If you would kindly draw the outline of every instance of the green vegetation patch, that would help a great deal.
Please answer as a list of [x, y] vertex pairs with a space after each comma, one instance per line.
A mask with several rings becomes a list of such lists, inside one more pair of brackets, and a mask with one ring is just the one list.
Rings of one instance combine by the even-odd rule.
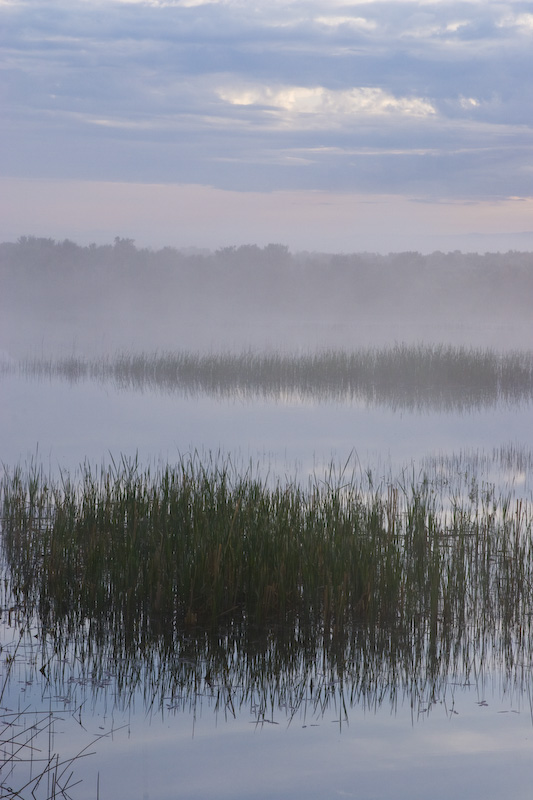
[[2, 540], [6, 565], [6, 579], [17, 603], [32, 613], [37, 612], [45, 628], [110, 625], [131, 641], [142, 641], [155, 626], [172, 630], [233, 620], [258, 625], [274, 620], [286, 626], [338, 631], [353, 623], [407, 630], [415, 624], [430, 631], [481, 623], [494, 629], [523, 625], [533, 611], [533, 559], [530, 503], [497, 496], [489, 487], [467, 497], [447, 497], [426, 477], [374, 487], [370, 476], [358, 478], [331, 470], [324, 480], [313, 479], [306, 488], [294, 483], [270, 485], [246, 471], [239, 473], [229, 461], [203, 463], [192, 457], [153, 472], [125, 462], [96, 474], [86, 467], [76, 482], [65, 474], [59, 482], [47, 478], [41, 469], [17, 470], [5, 473], [1, 486]]

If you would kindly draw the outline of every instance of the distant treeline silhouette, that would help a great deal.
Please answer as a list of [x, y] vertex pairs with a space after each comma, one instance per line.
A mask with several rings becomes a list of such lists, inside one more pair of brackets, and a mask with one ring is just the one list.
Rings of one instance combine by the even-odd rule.
[[244, 331], [264, 329], [274, 331], [289, 326], [327, 325], [332, 326], [421, 325], [451, 329], [532, 324], [533, 254], [524, 252], [488, 253], [435, 252], [429, 255], [407, 252], [382, 255], [372, 253], [332, 254], [303, 252], [292, 254], [284, 245], [226, 247], [213, 252], [166, 247], [156, 250], [136, 247], [133, 240], [116, 238], [113, 244], [80, 246], [72, 242], [24, 236], [15, 243], [0, 243], [0, 329], [19, 341], [35, 329], [43, 340], [83, 341], [102, 331], [125, 343], [150, 339], [148, 346], [173, 349], [200, 340], [203, 332], [238, 326]]

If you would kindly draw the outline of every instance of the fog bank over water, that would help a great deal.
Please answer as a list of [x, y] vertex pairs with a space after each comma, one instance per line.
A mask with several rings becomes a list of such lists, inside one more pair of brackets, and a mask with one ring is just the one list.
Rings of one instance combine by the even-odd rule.
[[300, 352], [323, 348], [351, 349], [369, 345], [384, 345], [400, 341], [459, 344], [502, 349], [529, 349], [533, 320], [530, 299], [533, 295], [533, 254], [524, 252], [486, 253], [436, 252], [426, 256], [415, 252], [393, 253], [386, 256], [370, 253], [346, 254], [292, 253], [283, 245], [227, 247], [216, 251], [137, 248], [132, 240], [116, 238], [112, 245], [82, 247], [72, 242], [23, 236], [18, 242], [0, 244], [0, 348], [11, 357], [52, 353], [94, 355], [122, 350], [165, 351], [177, 350], [216, 351], [252, 349]]
[[[376, 799], [427, 797], [427, 786], [445, 786], [437, 800], [450, 794], [449, 780], [435, 781], [436, 771], [455, 778], [458, 796], [499, 800], [503, 779], [510, 797], [527, 796], [532, 780], [531, 739], [533, 616], [532, 472], [533, 464], [533, 257], [531, 253], [333, 254], [289, 251], [284, 245], [230, 247], [216, 251], [140, 248], [124, 238], [102, 247], [26, 237], [0, 246], [0, 364], [2, 544], [2, 641], [8, 670], [0, 724], [12, 752], [29, 741], [63, 765], [73, 755], [72, 781], [84, 780], [79, 797], [106, 796], [128, 800], [146, 786], [160, 798], [218, 796], [225, 785], [227, 797], [279, 798], [349, 796], [355, 786]], [[41, 763], [37, 756], [8, 774], [9, 785], [26, 786]], [[77, 758], [89, 744], [95, 758]], [[394, 754], [385, 770], [383, 752]]]

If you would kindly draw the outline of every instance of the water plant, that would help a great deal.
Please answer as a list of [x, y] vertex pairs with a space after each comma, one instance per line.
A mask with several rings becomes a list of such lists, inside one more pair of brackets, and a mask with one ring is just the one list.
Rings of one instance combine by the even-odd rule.
[[372, 475], [359, 477], [330, 469], [321, 480], [314, 478], [306, 488], [295, 482], [268, 484], [250, 470], [239, 473], [229, 460], [203, 462], [194, 455], [154, 471], [124, 460], [96, 474], [86, 465], [77, 481], [63, 473], [60, 482], [47, 478], [41, 468], [6, 471], [2, 483], [2, 539], [10, 587], [17, 604], [36, 610], [44, 626], [99, 625], [102, 619], [135, 638], [157, 623], [172, 627], [215, 624], [227, 617], [243, 618], [255, 624], [273, 620], [286, 625], [321, 625], [336, 631], [351, 623], [407, 627], [419, 616], [434, 627], [440, 621], [451, 626], [482, 617], [517, 625], [533, 611], [533, 559], [530, 503], [497, 496], [491, 487], [472, 488], [468, 496], [451, 496], [445, 505], [436, 486], [425, 476], [403, 476], [394, 484], [374, 486]]
[[[533, 563], [531, 503], [476, 479], [487, 455], [471, 454], [456, 460], [437, 459], [427, 472], [404, 471], [396, 479], [378, 480], [370, 473], [332, 466], [305, 486], [291, 480], [269, 481], [221, 456], [205, 460], [196, 455], [153, 470], [123, 459], [98, 472], [85, 465], [77, 474], [51, 478], [40, 465], [5, 470], [1, 483], [2, 604], [8, 624], [25, 635], [32, 675], [76, 708], [83, 708], [87, 695], [126, 708], [141, 695], [146, 713], [195, 713], [204, 704], [226, 718], [246, 713], [258, 726], [281, 719], [316, 720], [334, 706], [341, 725], [355, 703], [368, 709], [407, 698], [415, 715], [426, 714], [436, 701], [454, 704], [454, 684], [475, 680], [494, 669], [509, 692], [523, 693], [530, 685], [533, 644]], [[52, 753], [56, 761], [34, 762], [43, 772], [43, 783], [49, 777], [57, 798], [75, 785], [65, 758]], [[16, 708], [0, 717], [0, 728], [11, 770], [17, 749]], [[519, 447], [494, 452], [493, 458], [513, 468], [529, 468], [530, 459]], [[48, 717], [35, 712], [27, 735], [46, 736]], [[17, 644], [8, 652], [13, 665]], [[467, 469], [461, 480], [447, 480]]]
[[4, 371], [18, 369], [24, 374], [34, 377], [62, 378], [71, 381], [90, 380], [109, 381], [121, 388], [142, 390], [150, 389], [188, 394], [208, 393], [217, 397], [267, 397], [281, 400], [288, 396], [324, 401], [356, 400], [415, 410], [430, 408], [461, 411], [503, 403], [531, 402], [533, 395], [533, 353], [526, 351], [499, 353], [490, 350], [439, 345], [412, 345], [398, 344], [390, 347], [361, 349], [348, 352], [335, 350], [295, 354], [245, 351], [239, 354], [178, 352], [156, 353], [119, 353], [112, 357], [89, 359], [77, 356], [57, 359], [27, 359], [18, 364], [0, 365]]

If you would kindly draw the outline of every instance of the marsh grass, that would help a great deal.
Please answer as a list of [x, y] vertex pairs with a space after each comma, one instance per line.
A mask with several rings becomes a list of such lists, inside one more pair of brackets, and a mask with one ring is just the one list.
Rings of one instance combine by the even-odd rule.
[[119, 354], [112, 358], [89, 359], [75, 356], [61, 359], [27, 359], [18, 364], [3, 364], [3, 371], [18, 370], [28, 376], [66, 379], [70, 381], [93, 380], [109, 382], [121, 389], [178, 392], [194, 396], [205, 393], [217, 397], [264, 398], [280, 400], [291, 397], [322, 401], [359, 401], [415, 410], [434, 408], [453, 411], [490, 406], [500, 403], [514, 404], [532, 401], [533, 395], [533, 353], [516, 351], [502, 354], [489, 350], [439, 345], [398, 345], [391, 347], [362, 349], [349, 352], [332, 350], [297, 354], [244, 352], [240, 354], [223, 353], [202, 354], [187, 352]]
[[[246, 711], [258, 725], [281, 718], [316, 719], [334, 707], [343, 721], [354, 704], [369, 708], [409, 700], [414, 714], [426, 713], [436, 701], [453, 704], [453, 682], [479, 681], [485, 670], [496, 670], [505, 692], [521, 694], [530, 683], [533, 646], [533, 567], [531, 502], [496, 492], [494, 485], [473, 483], [478, 463], [473, 457], [444, 464], [450, 473], [472, 462], [474, 472], [453, 485], [408, 471], [395, 479], [376, 483], [374, 476], [332, 467], [304, 487], [290, 480], [274, 485], [224, 459], [185, 458], [177, 465], [152, 471], [125, 460], [97, 473], [84, 466], [78, 475], [52, 480], [38, 467], [6, 471], [2, 483], [3, 586], [15, 627], [31, 632], [34, 670], [60, 693], [67, 692], [73, 708], [84, 705], [77, 692], [103, 698], [109, 693], [125, 709], [141, 695], [147, 713], [198, 712], [203, 704], [228, 718]], [[527, 454], [516, 448], [492, 454], [509, 466], [527, 466]]]
[[321, 480], [315, 478], [305, 487], [292, 482], [269, 485], [249, 470], [240, 472], [227, 460], [203, 462], [193, 455], [173, 467], [142, 471], [137, 463], [124, 461], [96, 474], [86, 466], [76, 482], [65, 473], [58, 482], [46, 477], [41, 468], [7, 471], [2, 482], [2, 539], [10, 588], [17, 604], [36, 610], [45, 627], [80, 625], [88, 620], [96, 631], [102, 619], [135, 640], [154, 625], [175, 628], [217, 624], [226, 619], [244, 619], [256, 625], [271, 621], [290, 626], [318, 626], [336, 631], [351, 623], [407, 628], [417, 619], [454, 626], [474, 619], [489, 619], [495, 624], [519, 624], [533, 612], [533, 569], [531, 507], [528, 502], [498, 495], [489, 484], [464, 496], [453, 494], [444, 506], [441, 489], [424, 476], [404, 476], [393, 483], [374, 485], [371, 475], [360, 477], [330, 468]]

